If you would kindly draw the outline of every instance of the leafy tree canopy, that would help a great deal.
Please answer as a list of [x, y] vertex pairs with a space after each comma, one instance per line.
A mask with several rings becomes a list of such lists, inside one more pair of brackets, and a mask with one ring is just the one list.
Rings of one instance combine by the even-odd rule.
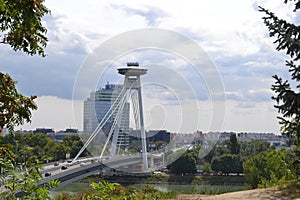
[[198, 156], [197, 152], [200, 150], [197, 148], [196, 149], [190, 150], [185, 152], [176, 160], [168, 166], [168, 170], [169, 168], [171, 172], [176, 174], [189, 173], [195, 173], [196, 171], [196, 165], [198, 160]]
[[237, 140], [236, 134], [231, 134], [230, 139], [230, 149], [232, 154], [238, 154], [240, 149], [240, 147]]
[[[0, 43], [5, 44], [9, 44], [15, 52], [19, 50], [31, 55], [38, 54], [45, 57], [44, 47], [46, 46], [47, 40], [46, 34], [47, 30], [42, 23], [42, 17], [50, 12], [43, 4], [45, 0], [28, 0], [24, 1], [20, 0], [0, 0]], [[27, 97], [18, 93], [15, 87], [16, 82], [7, 74], [0, 73], [0, 132], [6, 126], [11, 131], [13, 131], [13, 127], [17, 125], [23, 124], [23, 121], [30, 122], [31, 116], [31, 110], [37, 109], [37, 107], [33, 100], [36, 96]]]
[[24, 120], [27, 122], [31, 122], [31, 110], [36, 110], [37, 107], [33, 100], [37, 97], [35, 96], [27, 97], [19, 93], [18, 92], [15, 86], [16, 82], [7, 74], [0, 73], [0, 92], [1, 90], [0, 97], [0, 130], [4, 128], [6, 124], [8, 130], [12, 132], [14, 127], [15, 126], [23, 124]]
[[45, 57], [44, 47], [46, 47], [47, 41], [47, 37], [45, 36], [47, 29], [43, 26], [42, 21], [42, 17], [50, 12], [44, 5], [44, 0], [0, 0], [0, 31], [3, 33], [0, 36], [0, 43], [9, 44], [15, 52], [19, 50], [31, 55], [38, 54]]
[[223, 155], [214, 157], [212, 161], [211, 168], [216, 172], [221, 172], [224, 174], [234, 173], [239, 174], [243, 172], [243, 162], [240, 156], [233, 154], [225, 154]]
[[[44, 49], [47, 43], [47, 38], [45, 35], [47, 30], [42, 23], [42, 17], [50, 12], [43, 4], [44, 0], [0, 0], [0, 43], [10, 45], [13, 50], [18, 51], [22, 51], [30, 55], [36, 55], [45, 56]], [[32, 156], [33, 153], [39, 152], [41, 148], [37, 146], [33, 148], [29, 146], [17, 154], [23, 154], [27, 158], [24, 162], [21, 168], [17, 163], [16, 156], [11, 151], [9, 147], [5, 147], [1, 144], [0, 149], [0, 186], [1, 190], [0, 199], [20, 199], [15, 196], [16, 192], [23, 191], [23, 199], [49, 199], [49, 193], [47, 189], [58, 184], [57, 182], [52, 182], [45, 186], [41, 187], [38, 184], [41, 177], [40, 168], [36, 156]], [[15, 85], [16, 83], [8, 74], [0, 73], [0, 133], [5, 126], [12, 132], [15, 126], [23, 124], [24, 121], [31, 122], [31, 110], [38, 109], [33, 100], [37, 97], [35, 96], [27, 97], [17, 92]], [[17, 143], [21, 140], [13, 140]], [[1, 143], [3, 143], [2, 138]]]
[[246, 160], [243, 164], [244, 171], [243, 172], [245, 177], [247, 181], [253, 188], [260, 187], [265, 187], [278, 185], [282, 184], [286, 184], [286, 181], [293, 180], [297, 178], [297, 168], [294, 164], [297, 159], [297, 157], [293, 151], [283, 150], [275, 151], [277, 150], [271, 150], [269, 151], [265, 151]]

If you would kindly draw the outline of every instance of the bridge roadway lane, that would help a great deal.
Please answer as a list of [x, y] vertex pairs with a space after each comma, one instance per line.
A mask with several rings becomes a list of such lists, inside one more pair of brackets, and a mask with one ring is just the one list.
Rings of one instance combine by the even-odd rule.
[[[83, 159], [79, 160], [74, 163], [60, 163], [59, 166], [48, 167], [42, 171], [43, 178], [40, 184], [44, 184], [52, 180], [58, 180], [61, 182], [61, 186], [81, 179], [96, 173], [108, 170], [111, 168], [117, 168], [126, 165], [141, 163], [142, 162], [142, 158], [141, 154], [134, 154], [127, 156], [115, 156], [108, 159], [103, 159], [102, 162], [95, 159], [96, 158]], [[50, 172], [52, 176], [45, 177], [45, 172]], [[64, 165], [67, 166], [67, 169], [63, 170], [60, 168]], [[147, 156], [150, 158], [151, 154]]]
[[[67, 169], [63, 170], [61, 168], [62, 165], [54, 167], [56, 168], [51, 168], [50, 171], [43, 171], [43, 177], [44, 177], [41, 182], [41, 184], [44, 184], [52, 180], [58, 180], [61, 182], [61, 186], [62, 185], [73, 182], [85, 177], [93, 174], [100, 170], [102, 165], [100, 162], [96, 162], [88, 164], [84, 166], [80, 166], [80, 162], [73, 164], [63, 164], [65, 165], [63, 166], [67, 166]], [[45, 172], [50, 172], [52, 176], [45, 177]]]

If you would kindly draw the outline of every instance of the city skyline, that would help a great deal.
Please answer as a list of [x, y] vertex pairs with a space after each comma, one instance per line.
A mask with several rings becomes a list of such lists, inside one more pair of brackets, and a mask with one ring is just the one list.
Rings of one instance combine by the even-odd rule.
[[[272, 93], [270, 88], [273, 83], [272, 75], [277, 74], [284, 78], [289, 74], [284, 66], [285, 56], [283, 52], [277, 52], [270, 38], [261, 18], [263, 14], [258, 12], [258, 5], [266, 7], [288, 21], [299, 22], [299, 18], [296, 14], [291, 12], [290, 6], [282, 7], [282, 1], [255, 1], [247, 0], [242, 2], [235, 0], [224, 2], [209, 2], [201, 1], [195, 5], [178, 1], [161, 3], [144, 1], [137, 3], [114, 1], [110, 2], [76, 1], [46, 1], [46, 4], [53, 13], [49, 16], [45, 17], [44, 22], [48, 30], [49, 43], [46, 49], [47, 57], [42, 59], [37, 56], [31, 57], [19, 52], [14, 52], [7, 46], [3, 45], [0, 51], [2, 60], [1, 71], [9, 74], [18, 82], [17, 87], [21, 93], [28, 95], [37, 95], [38, 110], [33, 112], [32, 124], [25, 124], [22, 129], [33, 129], [37, 127], [52, 127], [57, 130], [64, 129], [69, 126], [83, 130], [82, 124], [76, 123], [73, 116], [75, 110], [75, 119], [83, 115], [83, 101], [86, 95], [72, 100], [73, 88], [77, 73], [87, 56], [99, 45], [113, 36], [132, 30], [142, 28], [156, 28], [172, 30], [189, 37], [201, 46], [215, 64], [223, 80], [226, 99], [224, 126], [222, 131], [279, 132], [279, 127], [276, 109], [272, 106], [276, 103], [271, 100]], [[133, 52], [117, 60], [113, 66], [124, 66], [127, 61], [138, 61], [142, 65], [159, 64], [163, 66], [171, 66], [190, 76], [191, 71], [185, 69], [188, 65], [184, 59], [171, 55], [158, 56], [156, 51], [147, 51], [143, 52]], [[145, 113], [157, 114], [162, 112], [162, 107], [157, 104], [162, 98], [166, 110], [177, 112], [172, 106], [172, 102], [167, 93], [161, 92], [154, 87], [148, 94], [161, 93], [155, 99], [145, 93]], [[201, 106], [203, 126], [192, 127], [190, 131], [198, 129], [208, 130], [205, 114], [210, 104], [206, 91], [200, 85], [199, 90], [199, 96], [197, 100]], [[103, 81], [120, 82], [121, 78], [111, 74]], [[99, 85], [89, 89], [86, 93], [96, 89], [103, 83], [99, 83]], [[196, 85], [199, 80], [191, 78], [191, 83]], [[180, 85], [178, 79], [174, 79], [174, 85]], [[178, 94], [185, 96], [184, 90], [180, 90]], [[160, 76], [159, 72], [154, 72], [153, 76]], [[154, 126], [159, 126], [158, 121]]]

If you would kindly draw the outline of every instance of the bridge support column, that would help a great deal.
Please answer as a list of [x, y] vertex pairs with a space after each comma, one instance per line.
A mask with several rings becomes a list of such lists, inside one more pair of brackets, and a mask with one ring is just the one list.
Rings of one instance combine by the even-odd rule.
[[154, 166], [154, 157], [152, 155], [150, 158], [150, 167], [153, 168]]
[[144, 124], [143, 109], [142, 100], [141, 89], [141, 85], [140, 76], [145, 74], [147, 73], [147, 69], [139, 67], [138, 63], [127, 63], [127, 67], [119, 68], [118, 67], [118, 72], [123, 75], [125, 75], [124, 86], [128, 90], [136, 90], [138, 95], [138, 111], [140, 134], [142, 146], [142, 153], [144, 169], [144, 172], [148, 172], [147, 147], [146, 149], [146, 138]]

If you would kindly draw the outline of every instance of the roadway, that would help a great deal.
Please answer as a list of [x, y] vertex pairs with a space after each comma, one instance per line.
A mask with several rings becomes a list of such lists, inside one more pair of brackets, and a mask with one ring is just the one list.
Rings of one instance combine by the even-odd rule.
[[[57, 166], [54, 165], [54, 163], [44, 165], [44, 169], [41, 171], [43, 178], [40, 184], [43, 184], [52, 180], [59, 180], [62, 185], [79, 180], [81, 179], [99, 172], [106, 172], [112, 169], [120, 169], [125, 166], [137, 165], [142, 166], [143, 161], [141, 152], [136, 154], [124, 155], [118, 155], [111, 157], [103, 157], [100, 161], [99, 157], [83, 158], [78, 159], [74, 162], [70, 162], [66, 161], [59, 162]], [[149, 171], [153, 171], [164, 163], [164, 153], [159, 153], [155, 154], [147, 153], [148, 161], [149, 165]], [[128, 171], [128, 173], [144, 173], [141, 171]], [[175, 149], [172, 150], [174, 154], [175, 152], [183, 148]], [[130, 166], [128, 170], [132, 170]], [[45, 176], [47, 172], [49, 175]]]
[[[134, 154], [132, 155], [128, 155], [124, 156], [120, 155], [112, 157], [106, 157], [100, 160], [97, 158], [87, 158], [79, 159], [73, 163], [69, 163], [65, 161], [59, 162], [59, 166], [54, 166], [54, 163], [49, 165], [45, 165], [43, 170], [41, 171], [43, 178], [40, 184], [43, 184], [52, 180], [59, 180], [62, 185], [76, 181], [96, 173], [99, 172], [104, 172], [108, 171], [112, 168], [116, 169], [126, 165], [138, 164], [142, 163], [142, 158], [141, 154]], [[48, 176], [45, 176], [46, 173], [52, 173]], [[148, 157], [151, 158], [151, 156], [149, 153]]]

